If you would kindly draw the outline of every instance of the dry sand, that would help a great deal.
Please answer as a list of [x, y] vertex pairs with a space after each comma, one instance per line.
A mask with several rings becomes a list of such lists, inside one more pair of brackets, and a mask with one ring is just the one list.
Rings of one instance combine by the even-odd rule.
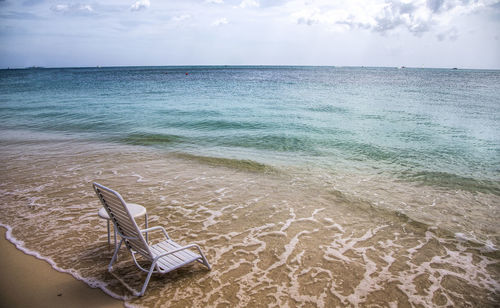
[[25, 254], [19, 250], [5, 238], [6, 230], [0, 227], [1, 232], [0, 241], [0, 307], [123, 307], [123, 302], [115, 299], [107, 295], [99, 289], [94, 289], [66, 273], [62, 273], [55, 270], [46, 262]]

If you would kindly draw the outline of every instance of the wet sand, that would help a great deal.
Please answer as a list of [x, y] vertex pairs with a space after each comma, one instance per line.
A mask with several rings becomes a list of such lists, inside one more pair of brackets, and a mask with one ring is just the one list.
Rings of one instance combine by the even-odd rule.
[[[498, 307], [500, 290], [499, 253], [494, 242], [488, 245], [472, 241], [447, 229], [412, 219], [422, 196], [431, 188], [409, 186], [405, 203], [414, 207], [408, 213], [377, 205], [373, 199], [365, 200], [348, 192], [360, 185], [367, 187], [384, 183], [371, 177], [366, 183], [356, 178], [334, 176], [326, 182], [296, 172], [278, 171], [274, 173], [248, 168], [248, 164], [235, 164], [205, 159], [201, 162], [139, 147], [66, 141], [35, 141], [11, 143], [0, 149], [0, 223], [12, 227], [12, 235], [21, 245], [50, 259], [56, 267], [73, 273], [91, 285], [96, 286], [136, 307], [250, 307], [254, 306], [301, 307], [413, 307]], [[163, 225], [171, 237], [181, 244], [195, 243], [200, 245], [212, 266], [211, 272], [198, 263], [183, 267], [166, 275], [153, 275], [145, 297], [135, 298], [117, 278], [136, 290], [141, 287], [147, 274], [139, 272], [124, 248], [111, 275], [105, 270], [113, 251], [107, 243], [106, 223], [96, 215], [101, 206], [90, 185], [94, 181], [113, 188], [128, 202], [139, 203], [147, 208], [149, 226]], [[449, 191], [435, 193], [440, 202], [427, 208], [442, 208], [450, 216], [451, 207], [444, 207], [444, 201], [458, 206], [472, 202], [472, 197], [461, 200]], [[386, 185], [377, 190], [367, 190], [389, 201], [397, 185]], [[70, 297], [69, 291], [57, 289], [65, 283], [56, 284], [45, 293], [57, 301], [57, 294]], [[83, 295], [85, 306], [101, 306], [85, 300], [96, 297]], [[341, 180], [344, 184], [346, 193], [336, 189]], [[7, 306], [32, 306], [28, 304], [6, 303]], [[21, 299], [22, 284], [14, 298]], [[158, 235], [151, 235], [151, 241], [160, 240]], [[499, 203], [492, 197], [492, 209]], [[24, 290], [38, 290], [37, 284]], [[74, 283], [80, 283], [67, 275], [61, 273]], [[481, 216], [473, 221], [485, 222]]]
[[86, 283], [77, 280], [69, 274], [59, 272], [55, 270], [46, 262], [25, 254], [19, 250], [5, 238], [6, 230], [0, 227], [1, 232], [0, 241], [0, 307], [113, 307], [123, 307], [123, 302], [115, 299], [107, 295], [99, 289], [90, 288]]

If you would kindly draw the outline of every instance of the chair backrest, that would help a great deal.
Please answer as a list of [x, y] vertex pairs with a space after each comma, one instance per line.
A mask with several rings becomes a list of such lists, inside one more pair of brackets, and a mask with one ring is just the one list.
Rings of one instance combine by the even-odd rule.
[[119, 193], [100, 184], [94, 182], [93, 187], [114, 225], [116, 230], [123, 239], [128, 249], [132, 249], [147, 258], [153, 259], [153, 256], [142, 234], [139, 230], [139, 228], [127, 207], [125, 202]]

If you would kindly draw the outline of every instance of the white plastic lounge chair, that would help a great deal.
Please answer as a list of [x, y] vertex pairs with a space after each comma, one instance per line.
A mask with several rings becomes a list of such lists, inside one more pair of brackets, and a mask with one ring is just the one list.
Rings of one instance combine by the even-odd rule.
[[[114, 226], [121, 238], [119, 245], [115, 249], [114, 254], [107, 270], [111, 273], [113, 264], [116, 260], [120, 248], [123, 242], [132, 255], [133, 260], [136, 266], [141, 270], [148, 273], [147, 277], [140, 293], [126, 286], [137, 296], [141, 296], [144, 294], [152, 274], [157, 273], [165, 274], [182, 266], [195, 261], [205, 265], [210, 270], [210, 266], [206, 258], [197, 244], [191, 244], [186, 246], [182, 246], [171, 240], [164, 228], [159, 226], [140, 230], [128, 209], [125, 205], [126, 204], [120, 194], [104, 186], [97, 183], [93, 183], [93, 187], [112, 221]], [[153, 245], [148, 245], [142, 234], [159, 230], [165, 235], [165, 240]], [[142, 267], [137, 261], [136, 255], [137, 253], [152, 263], [149, 270]], [[193, 252], [191, 249], [195, 249], [198, 253]]]

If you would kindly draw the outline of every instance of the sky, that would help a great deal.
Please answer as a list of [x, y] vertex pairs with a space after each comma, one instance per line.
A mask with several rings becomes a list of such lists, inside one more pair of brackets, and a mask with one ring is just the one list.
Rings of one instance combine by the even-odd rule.
[[0, 68], [38, 66], [47, 67], [200, 65], [297, 65], [447, 67], [491, 69], [500, 69], [500, 0], [177, 0], [0, 0]]

